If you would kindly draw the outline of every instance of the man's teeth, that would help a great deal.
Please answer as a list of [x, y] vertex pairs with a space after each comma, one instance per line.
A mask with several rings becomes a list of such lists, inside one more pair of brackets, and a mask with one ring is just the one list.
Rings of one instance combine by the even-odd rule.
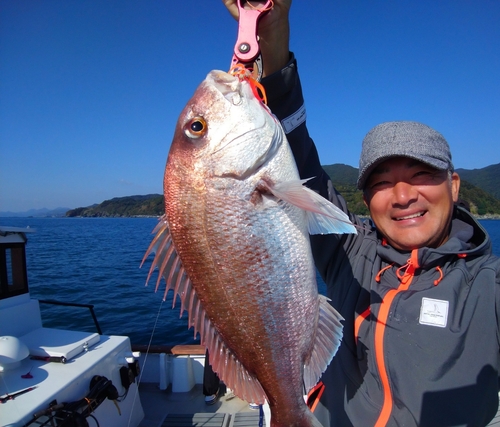
[[423, 215], [423, 212], [419, 212], [412, 215], [407, 216], [398, 218], [397, 220], [399, 221], [401, 220], [405, 220], [419, 217]]

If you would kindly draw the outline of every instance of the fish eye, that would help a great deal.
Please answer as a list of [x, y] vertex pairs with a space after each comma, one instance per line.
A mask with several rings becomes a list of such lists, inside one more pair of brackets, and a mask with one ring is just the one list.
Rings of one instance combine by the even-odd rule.
[[184, 127], [184, 131], [186, 135], [190, 138], [195, 139], [199, 138], [205, 134], [207, 130], [207, 123], [202, 117], [198, 116], [193, 118], [186, 123]]

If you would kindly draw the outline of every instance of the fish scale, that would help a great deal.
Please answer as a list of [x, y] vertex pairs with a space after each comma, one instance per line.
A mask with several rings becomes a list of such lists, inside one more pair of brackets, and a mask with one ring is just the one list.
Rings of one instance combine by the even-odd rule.
[[210, 363], [228, 387], [242, 399], [261, 404], [268, 400], [272, 427], [319, 426], [303, 400], [303, 394], [315, 385], [339, 346], [342, 332], [341, 317], [318, 292], [314, 265], [309, 242], [309, 233], [356, 232], [345, 214], [303, 185], [299, 178], [292, 154], [281, 125], [255, 95], [247, 79], [213, 70], [198, 88], [179, 117], [166, 165], [164, 180], [165, 213], [156, 229], [157, 234], [146, 254], [156, 252], [151, 269], [158, 267], [168, 286], [182, 299], [182, 309], [188, 310], [189, 322], [210, 352]]

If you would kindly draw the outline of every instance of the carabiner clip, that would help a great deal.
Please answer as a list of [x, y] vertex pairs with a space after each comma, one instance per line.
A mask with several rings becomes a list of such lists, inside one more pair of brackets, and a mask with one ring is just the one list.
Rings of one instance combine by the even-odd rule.
[[[231, 68], [240, 63], [250, 70], [255, 79], [259, 81], [261, 79], [263, 70], [262, 59], [258, 42], [258, 23], [261, 17], [271, 9], [273, 5], [273, 0], [268, 0], [259, 8], [252, 6], [248, 0], [237, 0], [239, 14], [238, 37], [235, 46], [231, 64]], [[246, 10], [244, 6], [246, 2], [251, 8]]]

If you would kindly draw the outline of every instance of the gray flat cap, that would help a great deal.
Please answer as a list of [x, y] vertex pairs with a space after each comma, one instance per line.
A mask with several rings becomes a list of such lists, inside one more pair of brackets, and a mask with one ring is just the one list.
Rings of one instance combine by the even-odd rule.
[[381, 163], [389, 158], [402, 156], [415, 159], [441, 170], [453, 170], [450, 148], [447, 142], [442, 135], [428, 126], [420, 123], [409, 121], [396, 121], [392, 122], [386, 122], [376, 126], [369, 131], [363, 140], [359, 166], [359, 172], [357, 184], [358, 189], [363, 189], [367, 179], [373, 170]]

